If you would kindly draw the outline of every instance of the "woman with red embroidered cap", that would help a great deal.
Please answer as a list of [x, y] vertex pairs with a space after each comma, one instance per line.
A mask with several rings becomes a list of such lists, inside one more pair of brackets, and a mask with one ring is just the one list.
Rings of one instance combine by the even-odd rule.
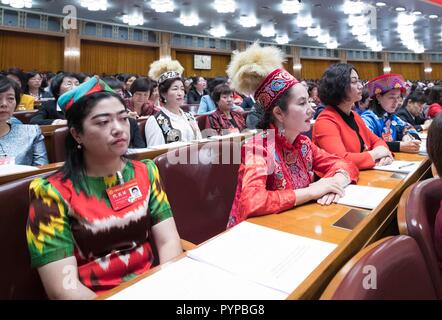
[[[232, 78], [233, 88], [243, 94], [254, 94], [255, 100], [265, 111], [258, 128], [265, 130], [246, 142], [242, 148], [242, 161], [239, 169], [237, 189], [229, 219], [228, 228], [250, 217], [282, 212], [312, 200], [324, 205], [328, 205], [339, 200], [344, 193], [344, 187], [358, 178], [358, 169], [352, 163], [330, 154], [315, 146], [308, 138], [300, 133], [310, 130], [310, 122], [314, 112], [308, 101], [309, 97], [307, 90], [303, 85], [282, 67], [284, 54], [275, 47], [260, 47], [256, 42], [245, 51], [234, 55], [226, 73]], [[319, 180], [315, 181], [315, 174], [319, 176]]]
[[392, 152], [399, 152], [418, 153], [420, 148], [420, 139], [415, 129], [410, 125], [405, 122], [395, 114], [398, 108], [398, 102], [406, 91], [406, 84], [404, 78], [399, 74], [385, 74], [372, 79], [367, 84], [369, 94], [372, 99], [369, 106], [369, 110], [366, 110], [361, 116], [368, 127], [373, 133], [384, 140]]
[[[31, 183], [29, 216], [26, 231], [32, 266], [37, 268], [49, 299], [86, 299], [91, 298], [149, 270], [154, 262], [152, 244], [156, 247], [161, 264], [183, 252], [167, 197], [161, 185], [158, 169], [152, 160], [139, 161], [129, 160], [124, 157], [129, 145], [129, 131], [128, 112], [121, 97], [113, 92], [104, 82], [95, 77], [60, 97], [59, 104], [65, 111], [70, 134], [66, 138], [67, 157], [64, 166], [56, 173], [46, 178], [38, 178]], [[138, 189], [135, 196], [133, 189]]]

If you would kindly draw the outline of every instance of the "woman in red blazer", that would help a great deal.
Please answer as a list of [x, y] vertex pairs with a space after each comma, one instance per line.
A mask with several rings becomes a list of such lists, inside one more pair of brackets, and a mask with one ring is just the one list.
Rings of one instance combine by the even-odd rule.
[[324, 72], [319, 88], [319, 96], [322, 102], [327, 106], [317, 119], [314, 125], [312, 138], [314, 143], [328, 152], [339, 156], [351, 161], [360, 169], [370, 169], [377, 163], [381, 165], [389, 164], [393, 161], [393, 157], [385, 142], [370, 131], [358, 113], [352, 110], [353, 105], [362, 98], [362, 85], [359, 79], [358, 73], [352, 65], [339, 63], [331, 66]]

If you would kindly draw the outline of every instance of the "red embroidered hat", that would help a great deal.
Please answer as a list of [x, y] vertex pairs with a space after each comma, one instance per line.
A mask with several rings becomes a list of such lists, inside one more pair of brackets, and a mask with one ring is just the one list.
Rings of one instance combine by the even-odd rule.
[[254, 94], [255, 100], [259, 102], [266, 109], [271, 108], [274, 104], [284, 92], [299, 82], [296, 78], [292, 76], [289, 72], [282, 68], [281, 69], [277, 69], [270, 73], [262, 82]]
[[403, 94], [406, 90], [406, 83], [402, 75], [398, 74], [386, 74], [379, 76], [372, 79], [367, 83], [367, 88], [369, 92], [369, 96], [372, 97], [378, 94], [382, 94], [394, 89], [400, 89]]

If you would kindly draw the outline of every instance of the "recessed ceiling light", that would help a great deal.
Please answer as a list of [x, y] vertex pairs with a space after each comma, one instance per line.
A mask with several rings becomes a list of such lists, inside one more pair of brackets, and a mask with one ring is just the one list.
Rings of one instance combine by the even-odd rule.
[[438, 15], [433, 14], [428, 17], [431, 19], [437, 19], [438, 17]]
[[401, 7], [397, 7], [395, 10], [399, 12], [401, 12], [405, 11], [405, 8]]
[[378, 2], [377, 1], [376, 6], [381, 7], [382, 7], [386, 6], [386, 3], [382, 2]]
[[414, 11], [413, 14], [416, 15], [420, 15], [423, 13], [420, 11]]

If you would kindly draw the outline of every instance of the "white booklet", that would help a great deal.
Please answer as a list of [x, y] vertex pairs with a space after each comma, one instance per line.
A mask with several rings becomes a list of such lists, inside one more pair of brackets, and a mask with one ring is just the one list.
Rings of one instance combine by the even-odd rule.
[[395, 160], [389, 165], [379, 166], [375, 166], [374, 169], [377, 170], [387, 171], [403, 173], [409, 173], [415, 171], [419, 166], [421, 162], [419, 161], [399, 161]]
[[159, 271], [112, 296], [107, 300], [281, 300], [286, 299], [288, 295], [277, 290], [274, 290], [237, 276], [208, 264], [185, 257], [169, 265], [164, 267]]
[[336, 248], [336, 244], [321, 241], [291, 234], [247, 222], [243, 222], [233, 228], [193, 250], [188, 251], [188, 257], [215, 266], [239, 277], [279, 291], [288, 295], [296, 289], [321, 262]]
[[377, 207], [391, 191], [391, 189], [374, 187], [354, 185], [348, 185], [345, 189], [345, 193], [344, 197], [340, 198], [338, 202], [340, 204], [357, 207], [368, 209], [373, 209]]

